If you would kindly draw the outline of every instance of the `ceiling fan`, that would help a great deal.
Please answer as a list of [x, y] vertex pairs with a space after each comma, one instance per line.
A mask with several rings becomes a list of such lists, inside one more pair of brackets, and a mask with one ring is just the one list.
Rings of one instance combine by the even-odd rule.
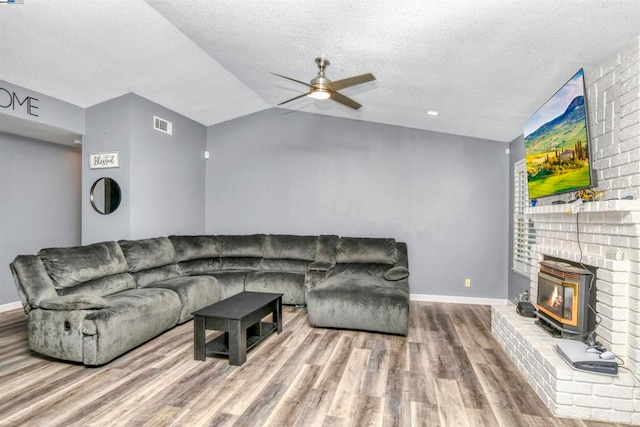
[[335, 81], [332, 81], [327, 78], [325, 72], [326, 67], [330, 64], [329, 60], [323, 57], [316, 57], [315, 61], [319, 69], [317, 76], [308, 83], [278, 74], [272, 72], [271, 74], [290, 80], [308, 87], [310, 91], [280, 103], [277, 105], [282, 105], [300, 98], [307, 96], [318, 100], [331, 99], [342, 104], [354, 109], [359, 109], [362, 105], [351, 99], [337, 92], [338, 90], [375, 80], [375, 77], [370, 73], [360, 75]]

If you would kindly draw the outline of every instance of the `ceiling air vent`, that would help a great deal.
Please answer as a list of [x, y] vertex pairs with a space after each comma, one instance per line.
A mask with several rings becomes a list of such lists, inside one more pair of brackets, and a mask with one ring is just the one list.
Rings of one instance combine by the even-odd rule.
[[154, 115], [154, 129], [161, 132], [171, 135], [172, 135], [172, 122], [169, 121], [158, 117]]

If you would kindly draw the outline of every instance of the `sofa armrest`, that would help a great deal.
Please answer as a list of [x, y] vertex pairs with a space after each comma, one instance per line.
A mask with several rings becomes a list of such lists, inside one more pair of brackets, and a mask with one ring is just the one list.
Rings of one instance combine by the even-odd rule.
[[305, 275], [304, 292], [305, 290], [305, 304], [306, 302], [306, 296], [309, 291], [314, 288], [320, 283], [327, 279], [330, 276], [333, 269], [327, 271], [313, 270], [308, 271]]
[[386, 280], [393, 281], [397, 281], [407, 279], [409, 275], [408, 262], [407, 244], [403, 242], [396, 242], [398, 257], [397, 261], [390, 269], [385, 272], [384, 277]]
[[28, 313], [31, 309], [39, 307], [42, 300], [57, 297], [58, 294], [51, 279], [48, 274], [41, 259], [37, 256], [31, 255], [18, 255], [10, 265], [11, 270], [17, 290], [26, 313]]
[[397, 261], [394, 265], [394, 267], [400, 266], [405, 267], [408, 271], [408, 251], [407, 244], [403, 242], [396, 242], [397, 247], [398, 259]]
[[101, 309], [107, 307], [108, 303], [104, 298], [95, 295], [81, 294], [72, 295], [74, 294], [45, 299], [40, 302], [40, 308], [47, 310], [62, 310], [66, 311], [77, 310], [84, 310]]
[[409, 277], [409, 271], [406, 267], [402, 266], [395, 266], [387, 270], [384, 274], [384, 279], [390, 281], [397, 281], [405, 279]]

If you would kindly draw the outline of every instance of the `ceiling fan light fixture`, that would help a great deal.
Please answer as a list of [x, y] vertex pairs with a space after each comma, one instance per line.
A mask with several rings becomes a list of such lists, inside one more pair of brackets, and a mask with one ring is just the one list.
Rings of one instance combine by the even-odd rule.
[[331, 93], [327, 90], [323, 89], [314, 89], [306, 96], [319, 100], [325, 100], [330, 98], [331, 97]]
[[301, 94], [278, 104], [279, 106], [304, 97], [308, 97], [319, 100], [325, 100], [329, 99], [353, 109], [358, 110], [362, 105], [348, 97], [340, 93], [339, 90], [375, 80], [375, 77], [370, 73], [350, 77], [331, 82], [325, 75], [325, 68], [330, 64], [326, 58], [318, 57], [315, 61], [319, 69], [317, 76], [308, 83], [289, 77], [274, 73], [271, 73], [277, 76], [300, 84], [309, 88], [309, 92]]

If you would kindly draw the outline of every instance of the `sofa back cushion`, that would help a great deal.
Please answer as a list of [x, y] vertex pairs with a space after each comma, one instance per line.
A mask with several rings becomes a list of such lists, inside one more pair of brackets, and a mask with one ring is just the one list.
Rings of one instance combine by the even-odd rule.
[[336, 255], [339, 238], [337, 235], [318, 235], [317, 249], [314, 261], [309, 266], [308, 271], [317, 271], [326, 272], [332, 269], [336, 264]]
[[335, 265], [336, 259], [336, 255], [339, 238], [337, 235], [320, 235], [318, 238], [318, 244], [315, 258], [315, 262], [327, 264], [332, 266]]
[[220, 244], [218, 236], [202, 235], [196, 236], [169, 236], [169, 239], [173, 245], [175, 250], [176, 260], [178, 262], [214, 258], [218, 258], [220, 255]]
[[288, 259], [268, 259], [266, 258], [262, 260], [262, 271], [271, 272], [290, 272], [304, 274], [308, 271], [311, 261], [306, 260]]
[[40, 250], [38, 255], [42, 261], [47, 272], [57, 290], [74, 287], [86, 282], [121, 273], [127, 272], [128, 268], [126, 260], [120, 246], [115, 242], [104, 242], [84, 246], [61, 248], [49, 248]]
[[173, 244], [167, 237], [161, 237], [157, 238], [136, 240], [121, 240], [119, 243], [123, 250], [126, 259], [129, 266], [129, 270], [133, 276], [139, 288], [148, 286], [161, 281], [183, 276], [184, 275], [180, 268], [176, 262], [176, 255]]
[[92, 295], [102, 297], [111, 295], [130, 289], [136, 289], [136, 284], [132, 276], [128, 273], [119, 273], [114, 275], [108, 276], [83, 283], [73, 287], [61, 289], [57, 292], [62, 296], [69, 295]]
[[170, 264], [174, 264], [176, 256], [174, 248], [170, 240], [166, 237], [159, 237], [157, 238], [134, 240], [121, 240], [118, 242], [123, 252], [131, 273], [133, 273]]
[[205, 259], [198, 259], [181, 261], [179, 265], [184, 274], [189, 275], [194, 275], [205, 274], [218, 271], [221, 269], [221, 263], [220, 258], [209, 258]]
[[395, 239], [389, 238], [363, 238], [341, 237], [338, 244], [336, 259], [337, 264], [363, 264], [367, 263], [393, 265], [398, 261], [398, 254]]
[[264, 254], [264, 259], [280, 259], [299, 260], [314, 261], [316, 255], [318, 238], [314, 236], [275, 235], [269, 235], [265, 237]]
[[389, 270], [389, 265], [385, 264], [371, 263], [337, 263], [331, 274], [332, 276], [340, 274], [353, 275], [365, 275], [377, 277], [384, 277], [385, 273]]
[[269, 272], [292, 272], [304, 274], [308, 271], [309, 264], [315, 260], [318, 243], [318, 236], [276, 235], [269, 235], [265, 237], [264, 257], [262, 264], [262, 270]]
[[185, 274], [181, 269], [178, 264], [170, 264], [162, 266], [148, 269], [132, 273], [132, 275], [135, 279], [138, 288], [146, 287], [162, 281], [184, 276]]
[[255, 235], [223, 235], [217, 236], [220, 243], [220, 256], [223, 257], [248, 258], [262, 258], [264, 252], [265, 234], [257, 234]]
[[262, 264], [262, 258], [254, 257], [224, 257], [220, 259], [220, 270], [225, 271], [233, 270], [234, 271], [257, 271], [261, 270]]

